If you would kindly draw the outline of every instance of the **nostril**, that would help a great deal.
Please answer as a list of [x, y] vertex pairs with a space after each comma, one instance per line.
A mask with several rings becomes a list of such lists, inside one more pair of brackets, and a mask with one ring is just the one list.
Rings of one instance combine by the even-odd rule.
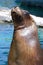
[[17, 9], [15, 10], [21, 9], [17, 6], [15, 6], [14, 9]]
[[13, 7], [16, 8], [18, 6]]

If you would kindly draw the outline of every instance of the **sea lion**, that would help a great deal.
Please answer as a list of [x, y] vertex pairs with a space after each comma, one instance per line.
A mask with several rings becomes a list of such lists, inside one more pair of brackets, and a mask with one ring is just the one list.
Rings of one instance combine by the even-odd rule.
[[20, 9], [19, 7], [16, 7], [11, 10], [12, 21], [13, 19], [14, 28], [13, 37], [10, 49], [8, 60], [8, 65], [43, 65], [43, 58], [42, 51], [41, 50], [39, 41], [38, 36], [37, 27], [33, 19], [30, 15], [28, 11]]

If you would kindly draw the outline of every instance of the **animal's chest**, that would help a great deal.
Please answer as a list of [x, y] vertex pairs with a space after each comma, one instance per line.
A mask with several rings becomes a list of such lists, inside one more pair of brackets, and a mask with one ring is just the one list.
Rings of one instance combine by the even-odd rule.
[[16, 33], [16, 37], [15, 37], [17, 41], [17, 45], [20, 47], [22, 46], [23, 47], [24, 45], [25, 49], [27, 47], [35, 47], [35, 43], [36, 43], [34, 35], [33, 37], [34, 28], [33, 30], [30, 26], [30, 28], [25, 28], [21, 30], [18, 30]]
[[[34, 65], [34, 61], [36, 61], [37, 60], [37, 57], [38, 55], [37, 55], [37, 52], [35, 52], [36, 51], [36, 43], [37, 43], [36, 40], [35, 36], [33, 36], [34, 33], [33, 32], [34, 32], [34, 29], [31, 28], [26, 28], [22, 30], [19, 30], [16, 32], [16, 37], [15, 37], [17, 42], [17, 48], [18, 50], [17, 51], [18, 51], [18, 58], [17, 61], [18, 63], [21, 63], [21, 65], [26, 65], [27, 62], [27, 65], [30, 65], [31, 63], [33, 63], [32, 65]], [[35, 59], [36, 59], [36, 60]], [[23, 64], [22, 64], [23, 63]], [[30, 64], [29, 64], [30, 63]]]

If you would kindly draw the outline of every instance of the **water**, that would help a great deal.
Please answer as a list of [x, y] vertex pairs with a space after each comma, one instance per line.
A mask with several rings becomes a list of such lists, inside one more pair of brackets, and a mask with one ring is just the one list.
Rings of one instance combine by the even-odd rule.
[[[12, 39], [13, 33], [13, 29], [14, 31], [13, 25], [7, 24], [0, 24], [0, 65], [7, 65], [8, 57], [9, 52]], [[0, 7], [6, 7], [11, 8], [17, 5], [24, 9], [28, 10], [29, 12], [35, 15], [43, 17], [43, 8], [39, 8], [31, 7], [27, 7], [19, 4], [22, 4], [20, 3], [15, 2], [15, 0], [0, 0]], [[39, 40], [41, 45], [40, 45], [43, 50], [43, 28], [38, 28], [38, 32]]]
[[41, 48], [43, 49], [43, 28], [38, 28], [38, 35], [40, 43]]
[[43, 17], [43, 8], [37, 7], [35, 7], [31, 6], [33, 7], [30, 6], [26, 7], [28, 6], [21, 5], [20, 7], [24, 9], [29, 11], [32, 15], [37, 15], [35, 16]]
[[13, 28], [14, 30], [13, 25], [5, 24], [0, 24], [0, 65], [7, 65], [7, 63], [8, 55], [11, 43], [13, 34]]
[[16, 0], [0, 0], [0, 7], [7, 7], [11, 8], [17, 5], [15, 1]]
[[17, 6], [22, 7], [20, 8], [26, 9], [32, 14], [34, 15], [43, 17], [43, 8], [37, 7], [29, 7], [31, 6], [26, 7], [23, 3], [17, 2], [17, 0], [0, 0], [0, 7], [6, 7], [11, 8]]

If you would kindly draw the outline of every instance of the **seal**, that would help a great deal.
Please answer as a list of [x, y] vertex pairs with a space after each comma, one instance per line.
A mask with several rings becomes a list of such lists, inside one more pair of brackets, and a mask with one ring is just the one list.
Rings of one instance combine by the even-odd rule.
[[16, 7], [11, 10], [11, 14], [14, 26], [13, 38], [12, 41], [9, 54], [8, 59], [8, 65], [43, 65], [43, 55], [41, 50], [39, 41], [38, 36], [37, 27], [33, 19], [30, 15], [28, 11], [20, 9], [19, 7]]

